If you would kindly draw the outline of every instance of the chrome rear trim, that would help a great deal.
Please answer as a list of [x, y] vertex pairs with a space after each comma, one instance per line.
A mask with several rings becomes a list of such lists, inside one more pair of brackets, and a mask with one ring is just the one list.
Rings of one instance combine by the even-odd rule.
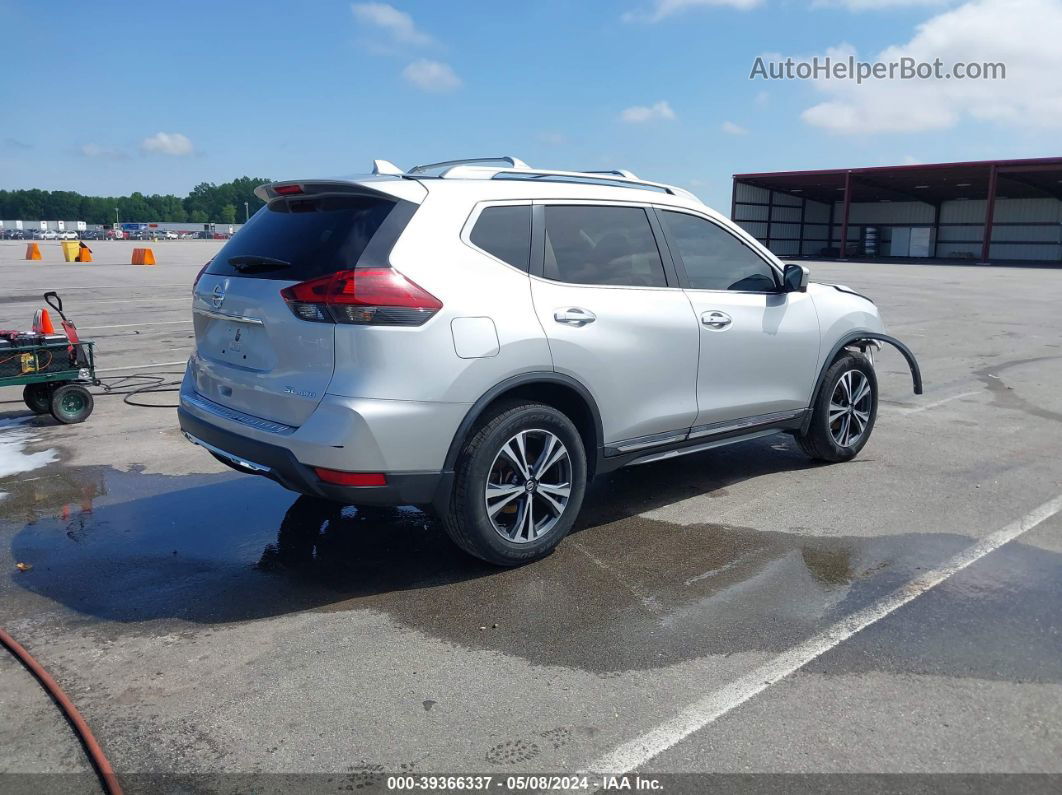
[[192, 443], [202, 447], [207, 450], [224, 459], [231, 462], [241, 468], [254, 472], [263, 474], [271, 471], [270, 467], [253, 462], [235, 455], [209, 444], [187, 432], [184, 432], [185, 437]]
[[199, 395], [182, 395], [181, 400], [186, 404], [208, 413], [230, 421], [239, 423], [255, 429], [275, 434], [286, 435], [293, 433], [298, 428], [280, 423], [253, 416], [218, 404]]
[[264, 325], [264, 321], [259, 318], [248, 316], [230, 314], [213, 310], [205, 309], [201, 307], [194, 307], [192, 312], [217, 319], [253, 325]]

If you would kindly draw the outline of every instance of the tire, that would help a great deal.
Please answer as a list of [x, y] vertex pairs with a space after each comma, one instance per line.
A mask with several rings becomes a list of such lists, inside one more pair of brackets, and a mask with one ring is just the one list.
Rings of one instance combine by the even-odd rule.
[[[455, 544], [473, 556], [500, 566], [516, 566], [548, 555], [569, 532], [579, 512], [585, 492], [587, 475], [586, 453], [580, 435], [571, 420], [557, 409], [543, 404], [522, 401], [502, 403], [477, 426], [463, 446], [455, 468], [454, 490], [441, 523]], [[523, 469], [530, 469], [530, 477], [524, 477]], [[492, 484], [492, 495], [487, 495], [488, 483]]]
[[[872, 364], [862, 354], [846, 353], [829, 367], [822, 382], [822, 387], [816, 399], [811, 420], [807, 432], [796, 437], [801, 449], [812, 459], [833, 463], [848, 461], [854, 458], [866, 444], [873, 430], [878, 406], [878, 385]], [[852, 402], [848, 391], [853, 388], [857, 399]], [[864, 395], [864, 385], [869, 386], [869, 393]], [[855, 408], [848, 410], [853, 402]]]
[[37, 383], [25, 385], [23, 393], [23, 399], [29, 409], [38, 415], [48, 413], [51, 408], [52, 385], [48, 383]]
[[62, 424], [73, 424], [82, 422], [91, 414], [94, 406], [93, 398], [90, 392], [82, 386], [74, 384], [66, 384], [58, 388], [52, 393], [50, 409], [54, 418]]

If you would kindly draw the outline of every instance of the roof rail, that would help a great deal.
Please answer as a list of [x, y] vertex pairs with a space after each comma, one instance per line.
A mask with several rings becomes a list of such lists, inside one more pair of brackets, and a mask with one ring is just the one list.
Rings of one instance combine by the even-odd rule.
[[625, 169], [612, 169], [608, 170], [585, 170], [580, 173], [600, 175], [611, 175], [620, 176], [630, 180], [640, 181], [638, 177], [630, 171]]
[[439, 176], [443, 178], [493, 179], [507, 175], [548, 181], [552, 178], [562, 178], [558, 181], [602, 182], [624, 187], [656, 189], [672, 195], [681, 196], [700, 201], [695, 195], [684, 189], [668, 184], [638, 179], [631, 172], [619, 170], [591, 172], [537, 169], [526, 166], [507, 168], [485, 167], [459, 163], [444, 169]]
[[510, 168], [525, 170], [529, 168], [526, 163], [519, 159], [511, 156], [504, 156], [500, 157], [493, 157], [473, 158], [445, 161], [414, 166], [405, 173], [409, 175], [415, 175], [438, 169], [449, 169], [456, 166], [482, 164], [502, 162], [509, 164]]

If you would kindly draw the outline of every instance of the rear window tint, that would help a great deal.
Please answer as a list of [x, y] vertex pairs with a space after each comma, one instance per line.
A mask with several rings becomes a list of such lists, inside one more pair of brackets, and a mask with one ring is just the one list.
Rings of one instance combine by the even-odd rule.
[[[275, 200], [257, 212], [215, 256], [206, 273], [283, 280], [303, 281], [353, 267], [396, 203], [383, 199], [367, 197], [332, 197], [326, 196]], [[256, 257], [290, 264], [286, 266], [273, 262], [254, 263]], [[243, 259], [239, 266], [229, 262], [234, 258]]]
[[470, 242], [506, 263], [525, 271], [529, 270], [531, 238], [531, 205], [487, 207], [482, 211], [470, 235]]

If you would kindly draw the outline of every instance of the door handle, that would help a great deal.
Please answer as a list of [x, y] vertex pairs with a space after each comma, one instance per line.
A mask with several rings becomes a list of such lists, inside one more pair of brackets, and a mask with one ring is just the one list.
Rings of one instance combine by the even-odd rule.
[[554, 314], [554, 318], [556, 322], [577, 327], [581, 327], [593, 322], [596, 320], [596, 315], [590, 311], [579, 307], [570, 307], [562, 309], [557, 309]]
[[705, 326], [714, 330], [724, 330], [732, 324], [732, 318], [727, 314], [720, 311], [714, 310], [705, 312], [701, 314], [701, 323]]

